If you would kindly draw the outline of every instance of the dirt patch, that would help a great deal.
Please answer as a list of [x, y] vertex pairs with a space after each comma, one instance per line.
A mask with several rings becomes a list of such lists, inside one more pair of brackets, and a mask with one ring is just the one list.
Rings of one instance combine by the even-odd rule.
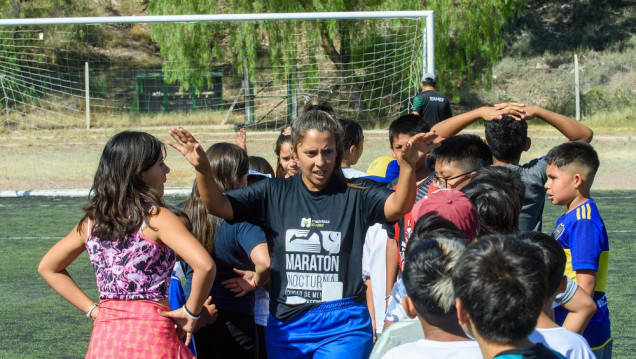
[[[600, 162], [600, 166], [594, 181], [593, 189], [600, 190], [616, 190], [620, 189], [631, 190], [636, 189], [636, 146], [636, 136], [631, 135], [619, 136], [602, 136], [596, 135], [592, 142], [599, 156]], [[531, 150], [521, 160], [534, 158], [547, 153], [551, 147], [563, 142], [563, 138], [556, 136], [546, 136], [544, 137], [533, 137], [533, 144]]]
[[[103, 147], [113, 131], [93, 131], [74, 133], [52, 131], [45, 136], [30, 135], [21, 137], [6, 135], [0, 136], [0, 190], [24, 190], [89, 188]], [[592, 143], [599, 154], [601, 166], [595, 180], [593, 189], [636, 189], [636, 135], [614, 136], [596, 135]], [[365, 131], [365, 143], [364, 154], [354, 168], [365, 171], [372, 160], [381, 155], [390, 155], [389, 149], [388, 134], [386, 130]], [[174, 150], [169, 147], [166, 162], [171, 169], [168, 179], [167, 187], [189, 188], [194, 180], [194, 169]], [[275, 167], [276, 159], [274, 152], [274, 145], [277, 133], [263, 132], [250, 132], [248, 136], [248, 152], [252, 155], [264, 157]], [[531, 133], [533, 144], [529, 152], [523, 154], [522, 162], [544, 155], [552, 147], [565, 140], [556, 133]], [[194, 129], [194, 133], [204, 146], [223, 141], [234, 142], [234, 132], [213, 133], [203, 130]], [[152, 130], [145, 129], [163, 140], [169, 140], [166, 127]], [[466, 131], [482, 135], [484, 131]]]

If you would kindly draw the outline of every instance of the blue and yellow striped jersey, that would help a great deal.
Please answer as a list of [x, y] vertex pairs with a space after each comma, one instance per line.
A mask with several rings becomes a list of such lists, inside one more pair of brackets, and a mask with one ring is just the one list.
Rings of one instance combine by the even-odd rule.
[[[605, 291], [609, 264], [609, 243], [605, 226], [594, 201], [590, 199], [584, 203], [559, 218], [552, 234], [553, 238], [557, 239], [565, 250], [567, 261], [565, 271], [565, 275], [576, 281], [576, 270], [592, 270], [597, 272], [595, 290], [593, 298], [597, 305], [597, 311], [590, 321], [583, 335], [593, 349], [601, 348], [611, 341], [611, 334], [609, 316]], [[559, 307], [554, 310], [557, 323], [562, 324], [568, 311], [563, 308]]]

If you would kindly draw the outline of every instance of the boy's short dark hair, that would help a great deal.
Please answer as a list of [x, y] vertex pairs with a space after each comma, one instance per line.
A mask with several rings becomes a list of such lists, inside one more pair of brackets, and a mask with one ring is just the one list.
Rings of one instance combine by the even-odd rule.
[[522, 233], [519, 235], [519, 239], [535, 248], [543, 257], [545, 265], [547, 280], [548, 281], [547, 286], [546, 299], [554, 294], [557, 290], [563, 278], [566, 262], [566, 256], [562, 246], [550, 236], [544, 233], [531, 231]]
[[406, 257], [403, 276], [405, 288], [418, 314], [431, 325], [440, 326], [441, 322], [448, 322], [448, 316], [456, 318], [455, 300], [451, 277], [451, 271], [465, 248], [466, 244], [465, 240], [457, 239], [451, 236], [438, 234], [435, 238], [424, 241], [411, 248]]
[[546, 156], [546, 162], [549, 164], [553, 164], [560, 168], [567, 166], [573, 163], [577, 163], [586, 167], [590, 170], [590, 174], [592, 178], [596, 173], [600, 164], [597, 152], [594, 149], [589, 143], [580, 141], [570, 141], [557, 146], [551, 149]]
[[519, 169], [505, 166], [495, 165], [484, 167], [476, 172], [471, 179], [471, 181], [490, 180], [496, 180], [505, 184], [518, 196], [520, 204], [523, 205], [525, 198], [525, 185], [521, 178]]
[[431, 153], [431, 158], [435, 161], [452, 162], [465, 173], [473, 171], [488, 166], [492, 165], [492, 154], [488, 146], [484, 143], [480, 137], [472, 134], [463, 134], [447, 138], [441, 142], [440, 147], [434, 149]]
[[343, 148], [347, 150], [354, 145], [359, 147], [363, 139], [363, 131], [360, 125], [356, 122], [352, 120], [343, 118], [338, 118], [338, 120], [341, 124], [344, 131], [344, 135], [342, 140]]
[[400, 135], [408, 135], [413, 136], [419, 133], [424, 133], [430, 131], [430, 125], [420, 116], [412, 114], [405, 114], [396, 119], [397, 120], [392, 121], [389, 127], [389, 141], [392, 148], [394, 138], [398, 137]]
[[481, 337], [492, 343], [507, 344], [526, 338], [534, 329], [546, 295], [546, 279], [543, 260], [538, 252], [531, 246], [510, 235], [494, 235], [481, 238], [467, 246], [453, 270], [452, 279], [455, 296], [460, 299], [462, 308], [467, 312], [474, 327]]
[[525, 148], [526, 144], [528, 124], [524, 120], [519, 121], [509, 116], [505, 115], [499, 120], [485, 121], [485, 136], [493, 156], [498, 160], [510, 163], [518, 160]]
[[483, 179], [477, 181], [473, 180], [461, 190], [469, 199], [473, 204], [478, 214], [479, 220], [479, 236], [491, 234], [517, 234], [519, 229], [519, 215], [521, 212], [521, 205], [517, 194], [512, 191], [505, 183], [492, 179]]

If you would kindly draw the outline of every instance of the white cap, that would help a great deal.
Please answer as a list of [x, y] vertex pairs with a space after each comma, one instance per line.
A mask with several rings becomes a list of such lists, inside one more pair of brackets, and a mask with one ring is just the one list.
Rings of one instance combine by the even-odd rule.
[[424, 73], [422, 77], [421, 82], [424, 82], [437, 83], [437, 80], [435, 75], [427, 72], [428, 73]]

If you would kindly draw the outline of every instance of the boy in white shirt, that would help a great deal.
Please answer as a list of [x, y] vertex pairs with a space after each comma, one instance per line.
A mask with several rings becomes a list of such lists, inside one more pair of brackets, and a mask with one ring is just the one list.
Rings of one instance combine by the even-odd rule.
[[408, 296], [403, 298], [404, 308], [409, 316], [418, 318], [425, 334], [425, 338], [393, 348], [384, 355], [384, 359], [431, 358], [442, 358], [481, 359], [481, 354], [478, 343], [468, 338], [462, 330], [458, 322], [451, 278], [451, 271], [460, 255], [463, 251], [468, 240], [459, 231], [457, 235], [436, 234], [433, 239], [426, 240], [409, 249], [406, 258], [403, 277]]
[[566, 278], [564, 274], [566, 262], [566, 257], [563, 249], [559, 243], [548, 235], [538, 232], [527, 232], [520, 235], [519, 239], [535, 248], [543, 257], [545, 261], [548, 279], [548, 296], [544, 302], [543, 309], [538, 318], [536, 329], [529, 337], [530, 341], [534, 343], [541, 343], [563, 355], [568, 358], [587, 359], [594, 359], [595, 357], [586, 340], [580, 335], [559, 326], [551, 319], [552, 313], [552, 304], [556, 296], [565, 289], [566, 283]]

